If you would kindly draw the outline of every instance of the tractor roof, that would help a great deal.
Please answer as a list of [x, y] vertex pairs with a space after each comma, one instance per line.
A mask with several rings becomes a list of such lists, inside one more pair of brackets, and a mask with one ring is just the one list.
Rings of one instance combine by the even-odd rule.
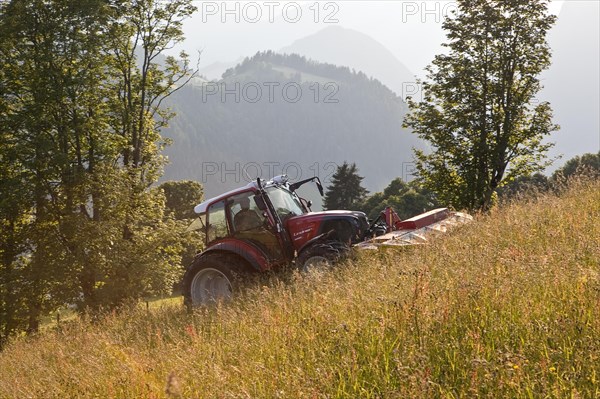
[[[201, 214], [206, 212], [208, 205], [214, 202], [224, 199], [241, 192], [247, 191], [252, 189], [257, 191], [258, 185], [256, 181], [253, 181], [242, 187], [235, 189], [229, 191], [220, 195], [206, 200], [199, 204], [194, 207], [194, 213]], [[288, 180], [287, 175], [281, 175], [275, 177], [271, 180], [267, 182], [261, 179], [262, 186], [265, 188], [273, 186], [279, 186], [285, 184]]]
[[253, 181], [242, 187], [234, 189], [222, 194], [212, 198], [206, 200], [199, 204], [194, 207], [194, 213], [201, 214], [206, 212], [208, 206], [212, 203], [231, 196], [236, 194], [240, 192], [246, 191], [250, 189], [258, 189], [256, 181]]

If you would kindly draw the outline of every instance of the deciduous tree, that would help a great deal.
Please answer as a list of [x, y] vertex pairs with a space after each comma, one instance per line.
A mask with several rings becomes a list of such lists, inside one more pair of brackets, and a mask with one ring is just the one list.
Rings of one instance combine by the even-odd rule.
[[592, 177], [600, 177], [600, 151], [597, 153], [587, 153], [580, 156], [576, 156], [567, 161], [564, 166], [555, 171], [552, 176], [552, 180], [555, 181], [562, 179], [568, 179], [578, 174], [585, 175]]
[[436, 56], [427, 70], [429, 75], [423, 84], [424, 100], [419, 102], [409, 101], [410, 112], [404, 123], [423, 139], [432, 145], [432, 152], [416, 151], [417, 170], [425, 186], [433, 190], [443, 202], [456, 208], [487, 209], [492, 205], [495, 191], [505, 182], [524, 174], [530, 174], [547, 166], [545, 155], [550, 146], [544, 139], [558, 127], [552, 123], [552, 112], [549, 103], [534, 101], [541, 86], [538, 75], [550, 65], [550, 51], [545, 36], [557, 18], [548, 13], [548, 0], [458, 0], [456, 11], [444, 21], [443, 27], [447, 35], [446, 52]]
[[142, 296], [168, 292], [181, 273], [179, 262], [182, 246], [178, 234], [181, 225], [165, 215], [165, 198], [162, 191], [149, 189], [160, 175], [164, 161], [160, 151], [165, 143], [159, 132], [173, 114], [162, 106], [162, 101], [191, 78], [187, 56], [183, 53], [181, 60], [163, 56], [163, 52], [182, 40], [182, 23], [195, 9], [190, 0], [163, 1], [145, 0], [126, 2], [51, 0], [14, 0], [0, 3], [0, 171], [0, 223], [2, 227], [0, 250], [0, 342], [19, 329], [37, 330], [41, 315], [66, 303], [78, 303], [83, 311], [116, 306]]
[[185, 219], [192, 219], [198, 216], [193, 212], [193, 208], [200, 203], [203, 197], [203, 189], [200, 183], [193, 181], [168, 181], [159, 185], [159, 189], [163, 190], [166, 200], [166, 206], [169, 212], [173, 214], [174, 218], [178, 220]]
[[381, 192], [376, 193], [368, 197], [360, 206], [360, 210], [366, 213], [370, 219], [376, 219], [382, 210], [389, 206], [393, 208], [398, 214], [400, 218], [405, 219], [435, 208], [440, 205], [434, 195], [428, 190], [420, 186], [418, 182], [414, 181], [407, 183], [400, 178], [396, 178]]

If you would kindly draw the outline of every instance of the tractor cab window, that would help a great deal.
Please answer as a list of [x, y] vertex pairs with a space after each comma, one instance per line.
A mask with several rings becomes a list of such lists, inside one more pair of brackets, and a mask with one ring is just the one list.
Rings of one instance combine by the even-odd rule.
[[230, 197], [228, 201], [230, 207], [229, 209], [232, 220], [233, 231], [240, 232], [261, 228], [265, 222], [265, 218], [262, 216], [263, 212], [258, 207], [254, 199], [254, 193], [249, 192]]
[[305, 213], [301, 204], [297, 196], [284, 189], [275, 187], [267, 189], [269, 197], [277, 213], [282, 220], [292, 216], [298, 216]]
[[207, 241], [211, 242], [218, 239], [227, 237], [229, 234], [225, 212], [225, 201], [221, 201], [211, 205], [208, 209], [207, 218]]
[[229, 215], [234, 237], [241, 240], [249, 242], [261, 249], [268, 257], [274, 260], [279, 260], [283, 258], [278, 238], [269, 226], [268, 220], [265, 215], [263, 210], [260, 209], [255, 199], [257, 198], [253, 192], [246, 192], [230, 197], [227, 202]]

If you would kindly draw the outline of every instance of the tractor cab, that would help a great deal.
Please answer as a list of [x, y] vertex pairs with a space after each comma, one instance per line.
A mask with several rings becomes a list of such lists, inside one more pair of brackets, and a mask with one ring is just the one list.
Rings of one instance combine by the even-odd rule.
[[[259, 179], [239, 188], [207, 200], [196, 206], [193, 210], [200, 216], [188, 229], [203, 231], [205, 238], [205, 244], [209, 251], [213, 248], [247, 254], [249, 247], [254, 247], [255, 251], [261, 254], [257, 269], [269, 269], [276, 265], [288, 262], [294, 257], [294, 248], [286, 228], [286, 222], [291, 218], [301, 216], [309, 212], [311, 203], [298, 196], [295, 191], [299, 185], [289, 185], [286, 175], [278, 176], [267, 182]], [[316, 179], [312, 178], [304, 182]], [[320, 187], [320, 181], [316, 184]]]

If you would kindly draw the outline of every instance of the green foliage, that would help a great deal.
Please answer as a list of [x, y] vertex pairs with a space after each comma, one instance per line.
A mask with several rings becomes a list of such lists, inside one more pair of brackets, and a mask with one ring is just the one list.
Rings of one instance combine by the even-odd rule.
[[560, 191], [567, 187], [570, 180], [581, 178], [587, 178], [596, 179], [600, 177], [600, 154], [587, 153], [580, 156], [576, 156], [568, 161], [560, 168], [555, 171], [549, 178], [540, 173], [520, 176], [501, 187], [498, 191], [499, 196], [501, 200], [508, 200], [526, 196], [542, 194], [549, 190]]
[[193, 211], [194, 207], [202, 201], [203, 195], [203, 190], [202, 185], [197, 182], [187, 180], [183, 181], [171, 181], [160, 184], [158, 188], [163, 191], [166, 199], [166, 207], [173, 215], [175, 219], [179, 220], [184, 219], [192, 219], [198, 216]]
[[366, 198], [359, 208], [366, 213], [369, 219], [376, 219], [383, 210], [388, 206], [393, 208], [402, 219], [406, 219], [434, 208], [440, 206], [431, 192], [424, 188], [416, 181], [406, 183], [400, 178], [396, 178], [385, 188], [383, 192], [376, 193]]
[[180, 64], [169, 58], [163, 66], [157, 66], [156, 57], [182, 39], [181, 22], [195, 9], [188, 0], [165, 2], [149, 0], [111, 6], [102, 0], [75, 2], [65, 0], [35, 1], [14, 0], [0, 4], [0, 88], [0, 169], [2, 173], [0, 215], [2, 227], [0, 278], [0, 341], [22, 329], [36, 331], [42, 315], [64, 304], [77, 302], [82, 310], [91, 311], [119, 305], [142, 296], [168, 293], [181, 273], [180, 260], [183, 225], [164, 216], [164, 194], [149, 189], [159, 176], [164, 162], [160, 152], [164, 144], [159, 132], [172, 114], [161, 107], [161, 102], [184, 83], [189, 76], [187, 57]]
[[[162, 183], [158, 187], [164, 194], [166, 199], [165, 203], [167, 214], [175, 219], [179, 225], [186, 228], [190, 223], [190, 219], [194, 219], [198, 216], [192, 209], [203, 200], [203, 188], [201, 184], [197, 182], [185, 180], [186, 181], [171, 181]], [[180, 259], [179, 264], [185, 267], [191, 264], [196, 254], [202, 250], [204, 243], [202, 234], [198, 231], [192, 231], [183, 233], [184, 240], [181, 240], [183, 247], [180, 253]]]
[[185, 52], [180, 53], [180, 60], [167, 56], [163, 65], [159, 64], [159, 57], [164, 57], [164, 52], [183, 40], [182, 22], [196, 10], [190, 0], [144, 0], [132, 3], [124, 2], [117, 4], [115, 18], [108, 33], [110, 39], [111, 63], [113, 78], [111, 88], [117, 94], [109, 97], [109, 104], [114, 110], [112, 125], [115, 132], [123, 138], [122, 159], [124, 166], [137, 175], [141, 185], [154, 182], [161, 172], [165, 160], [158, 156], [158, 152], [165, 144], [159, 133], [160, 129], [166, 126], [173, 113], [161, 106], [164, 100], [190, 80], [189, 57]]
[[546, 176], [540, 173], [536, 173], [532, 175], [522, 175], [502, 186], [498, 191], [498, 195], [501, 200], [505, 200], [517, 198], [518, 196], [525, 195], [529, 195], [537, 193], [544, 193], [550, 189], [550, 181]]
[[[90, 179], [84, 165], [94, 165], [96, 158], [94, 142], [102, 141], [110, 149], [110, 140], [101, 132], [104, 126], [102, 100], [103, 92], [99, 84], [105, 77], [103, 65], [105, 60], [99, 36], [87, 33], [99, 31], [106, 18], [103, 2], [92, 1], [82, 4], [64, 1], [13, 1], [3, 4], [0, 14], [0, 58], [6, 61], [2, 69], [0, 129], [3, 140], [1, 162], [13, 164], [8, 168], [3, 165], [2, 191], [6, 193], [2, 218], [10, 227], [1, 267], [8, 276], [18, 274], [23, 291], [13, 280], [7, 282], [6, 290], [18, 292], [21, 297], [10, 304], [9, 314], [27, 314], [27, 330], [37, 330], [40, 315], [73, 297], [77, 267], [73, 264], [77, 233], [72, 227], [77, 224], [77, 212], [86, 201], [85, 188]], [[2, 321], [3, 327], [16, 324], [10, 317]], [[73, 28], [84, 25], [88, 31]], [[11, 178], [4, 180], [4, 172]], [[8, 334], [17, 330], [8, 328]]]
[[441, 202], [459, 208], [488, 210], [492, 204], [495, 192], [505, 181], [543, 169], [545, 154], [551, 145], [542, 140], [558, 127], [552, 123], [552, 113], [549, 103], [534, 103], [534, 97], [542, 87], [537, 76], [550, 65], [550, 52], [545, 36], [557, 17], [547, 14], [547, 0], [473, 1], [462, 0], [457, 2], [458, 10], [442, 24], [447, 33], [447, 53], [438, 55], [427, 69], [429, 78], [423, 84], [424, 99], [420, 102], [409, 101], [411, 112], [404, 122], [419, 136], [433, 145], [432, 153], [416, 151], [417, 170], [425, 186], [436, 193]]
[[355, 163], [349, 164], [345, 161], [342, 165], [337, 167], [336, 172], [332, 175], [331, 184], [327, 188], [324, 199], [323, 208], [329, 210], [357, 210], [360, 204], [369, 192], [360, 185], [364, 177], [358, 176], [358, 170]]
[[555, 181], [563, 179], [568, 180], [568, 179], [578, 175], [587, 175], [593, 177], [600, 177], [600, 151], [597, 153], [587, 153], [580, 156], [577, 156], [567, 161], [564, 166], [555, 171], [551, 177], [553, 181]]
[[[24, 183], [28, 178], [29, 173], [18, 160], [18, 153], [20, 149], [15, 140], [15, 136], [7, 129], [2, 128], [8, 103], [2, 95], [0, 101], [0, 240], [0, 349], [7, 338], [16, 332], [27, 328], [27, 315], [24, 301], [28, 294], [28, 289], [25, 278], [25, 269], [29, 262], [27, 253], [31, 248], [30, 243], [27, 239], [32, 217], [31, 198], [33, 194], [30, 186]], [[0, 93], [5, 81], [5, 70], [4, 65], [0, 65]], [[0, 47], [4, 42], [0, 38]], [[0, 64], [5, 59], [0, 57]]]

